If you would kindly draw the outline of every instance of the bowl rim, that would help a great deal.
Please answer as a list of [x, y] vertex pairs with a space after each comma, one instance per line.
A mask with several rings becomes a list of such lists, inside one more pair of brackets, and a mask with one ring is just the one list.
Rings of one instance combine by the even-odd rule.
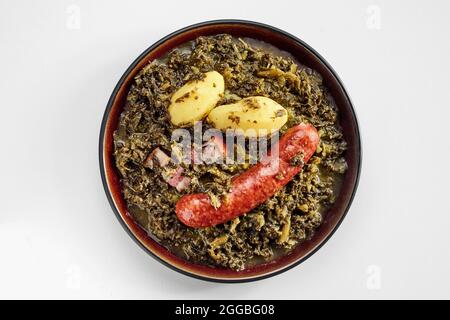
[[[351, 206], [358, 188], [361, 173], [362, 163], [362, 146], [360, 128], [358, 118], [352, 101], [342, 81], [336, 72], [326, 60], [318, 52], [305, 42], [297, 37], [283, 30], [264, 23], [240, 19], [219, 19], [217, 20], [210, 20], [189, 25], [173, 32], [165, 36], [147, 48], [133, 61], [120, 78], [116, 85], [109, 99], [102, 118], [99, 137], [99, 160], [101, 180], [109, 203], [116, 217], [123, 228], [132, 239], [140, 247], [149, 255], [166, 266], [175, 271], [193, 278], [206, 281], [220, 283], [240, 283], [251, 282], [268, 278], [278, 275], [291, 269], [297, 266], [305, 261], [318, 251], [330, 239], [340, 226], [345, 218]], [[201, 275], [188, 271], [182, 269], [164, 260], [147, 248], [129, 228], [126, 224], [114, 202], [107, 179], [104, 158], [104, 146], [106, 126], [115, 98], [119, 90], [123, 85], [127, 77], [141, 60], [148, 54], [166, 41], [173, 37], [196, 28], [223, 24], [238, 24], [267, 29], [270, 31], [278, 33], [303, 46], [319, 59], [328, 69], [335, 78], [348, 102], [350, 111], [355, 121], [355, 140], [357, 151], [357, 168], [354, 185], [347, 204], [335, 226], [320, 242], [317, 246], [304, 256], [289, 264], [281, 267], [277, 270], [268, 273], [264, 273], [250, 278], [217, 278]]]

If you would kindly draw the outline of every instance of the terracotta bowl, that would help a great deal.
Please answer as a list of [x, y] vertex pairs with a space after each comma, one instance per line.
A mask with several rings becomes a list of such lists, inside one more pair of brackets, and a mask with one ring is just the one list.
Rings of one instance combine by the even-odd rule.
[[[249, 21], [231, 20], [220, 20], [200, 23], [179, 30], [169, 35], [152, 45], [139, 56], [125, 72], [114, 89], [106, 108], [101, 126], [99, 146], [100, 168], [103, 183], [106, 194], [113, 210], [118, 219], [131, 238], [149, 254], [167, 266], [184, 274], [205, 280], [224, 282], [241, 282], [262, 279], [281, 273], [303, 262], [321, 247], [332, 235], [338, 227], [349, 209], [357, 187], [361, 165], [361, 144], [357, 119], [350, 99], [341, 81], [335, 72], [322, 56], [301, 40], [290, 34], [279, 29], [266, 25]], [[342, 189], [335, 203], [325, 216], [322, 224], [317, 230], [312, 239], [301, 244], [289, 254], [273, 261], [240, 271], [222, 268], [214, 268], [189, 262], [173, 254], [149, 237], [145, 231], [139, 227], [128, 212], [126, 204], [121, 193], [120, 178], [114, 164], [113, 153], [113, 133], [118, 124], [119, 116], [123, 109], [129, 88], [138, 72], [149, 62], [162, 56], [179, 45], [201, 36], [215, 35], [215, 34], [227, 33], [234, 36], [245, 37], [261, 40], [290, 53], [301, 63], [319, 72], [322, 76], [325, 84], [334, 98], [339, 111], [341, 125], [348, 145], [348, 149], [345, 155], [349, 168], [345, 175]]]

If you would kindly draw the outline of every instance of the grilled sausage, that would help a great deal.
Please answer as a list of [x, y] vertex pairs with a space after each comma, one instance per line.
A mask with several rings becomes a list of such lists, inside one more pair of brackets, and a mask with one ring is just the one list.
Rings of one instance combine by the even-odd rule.
[[290, 160], [301, 153], [303, 154], [303, 163], [307, 162], [316, 150], [319, 140], [317, 130], [311, 125], [302, 123], [291, 128], [282, 136], [278, 143], [278, 156], [272, 149], [265, 159], [241, 174], [233, 178], [231, 192], [225, 195], [219, 208], [213, 207], [207, 194], [203, 193], [185, 195], [179, 199], [176, 205], [176, 214], [180, 221], [190, 227], [199, 228], [213, 226], [225, 222], [250, 211], [267, 200], [288, 183], [302, 169], [302, 165], [292, 166]]

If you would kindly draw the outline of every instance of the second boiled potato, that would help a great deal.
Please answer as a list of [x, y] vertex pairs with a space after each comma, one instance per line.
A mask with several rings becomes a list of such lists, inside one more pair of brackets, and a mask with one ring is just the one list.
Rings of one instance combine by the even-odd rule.
[[215, 106], [222, 96], [224, 92], [224, 80], [222, 75], [216, 71], [206, 72], [203, 79], [188, 82], [174, 93], [171, 99], [171, 103], [168, 109], [171, 119], [171, 121], [174, 125], [181, 126], [193, 125], [197, 121], [205, 117], [211, 109], [215, 107]]
[[244, 135], [248, 137], [259, 136], [263, 136], [273, 131], [278, 130], [287, 122], [288, 117], [287, 110], [270, 98], [259, 96], [255, 96], [242, 99], [236, 103], [218, 106], [211, 111], [208, 116], [208, 121], [216, 128], [221, 130], [232, 129], [238, 129], [243, 130]]

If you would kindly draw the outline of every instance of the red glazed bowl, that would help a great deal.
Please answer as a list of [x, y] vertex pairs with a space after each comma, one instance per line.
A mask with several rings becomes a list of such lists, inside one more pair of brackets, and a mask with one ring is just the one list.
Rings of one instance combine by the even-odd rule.
[[[314, 253], [329, 239], [339, 226], [348, 211], [357, 188], [361, 165], [361, 144], [357, 119], [350, 99], [340, 79], [328, 63], [313, 49], [301, 40], [292, 35], [274, 27], [254, 22], [238, 20], [219, 20], [200, 23], [181, 29], [169, 35], [152, 45], [139, 56], [125, 72], [114, 89], [106, 108], [101, 126], [99, 146], [100, 170], [105, 192], [113, 210], [121, 224], [134, 241], [152, 256], [167, 266], [181, 273], [201, 279], [222, 282], [241, 282], [262, 279], [281, 273], [303, 262]], [[146, 231], [140, 228], [128, 212], [126, 203], [121, 193], [120, 178], [114, 164], [113, 151], [113, 132], [117, 127], [120, 115], [124, 107], [128, 90], [138, 72], [149, 62], [162, 56], [179, 45], [201, 36], [215, 35], [216, 34], [227, 33], [235, 36], [253, 38], [270, 44], [293, 55], [300, 63], [317, 71], [322, 75], [324, 83], [333, 97], [339, 110], [340, 122], [348, 147], [345, 156], [348, 166], [340, 192], [335, 203], [324, 216], [324, 220], [311, 239], [297, 246], [292, 252], [273, 261], [240, 271], [222, 268], [214, 268], [189, 262], [173, 254], [147, 235]]]

